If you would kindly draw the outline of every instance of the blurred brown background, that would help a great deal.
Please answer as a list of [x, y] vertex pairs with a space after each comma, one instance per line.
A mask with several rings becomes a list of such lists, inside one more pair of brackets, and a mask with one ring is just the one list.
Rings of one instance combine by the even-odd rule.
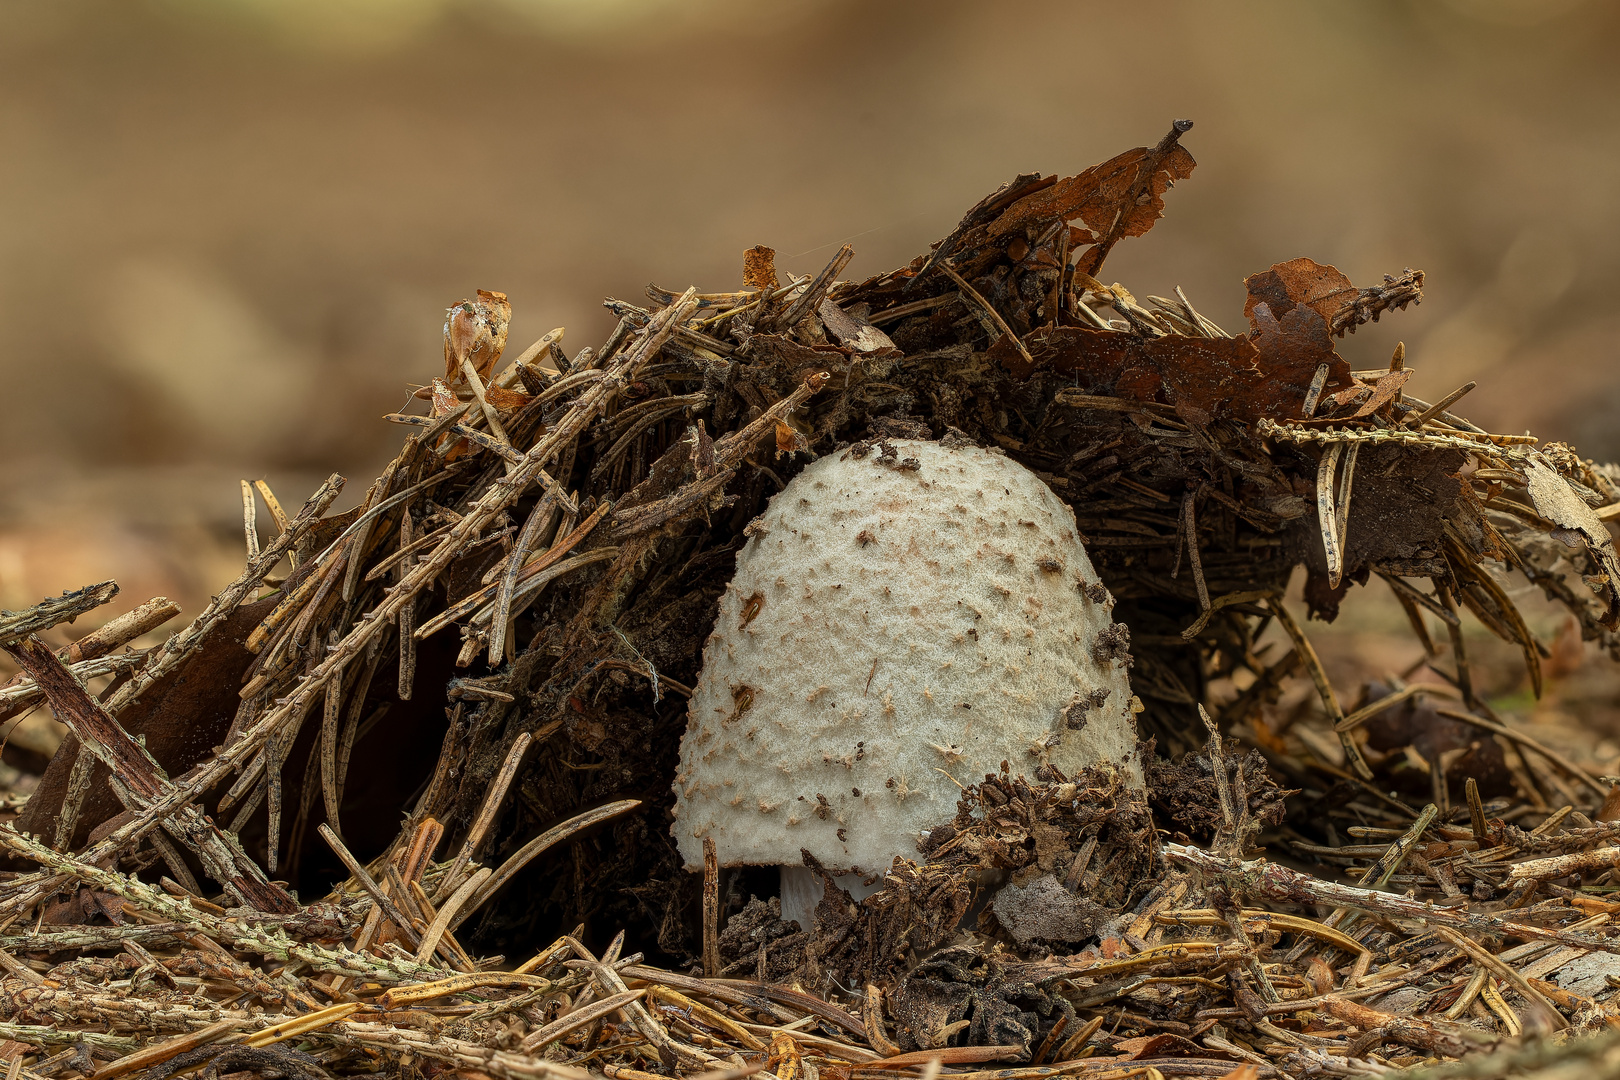
[[439, 366], [443, 309], [480, 286], [511, 294], [514, 350], [561, 324], [569, 353], [607, 334], [604, 293], [639, 300], [642, 285], [736, 287], [743, 247], [769, 243], [786, 269], [811, 273], [848, 239], [861, 276], [900, 265], [949, 230], [973, 201], [1019, 171], [1070, 172], [1161, 136], [1174, 116], [1197, 121], [1184, 142], [1201, 163], [1152, 235], [1119, 248], [1108, 273], [1140, 294], [1181, 286], [1218, 323], [1241, 326], [1242, 276], [1298, 254], [1336, 264], [1360, 284], [1410, 265], [1428, 271], [1426, 303], [1351, 338], [1341, 349], [1358, 368], [1383, 363], [1400, 337], [1430, 399], [1473, 377], [1482, 383], [1459, 410], [1491, 428], [1570, 438], [1592, 457], [1619, 458], [1620, 232], [1620, 8], [1591, 0], [1469, 0], [1135, 4], [644, 0], [0, 0], [0, 376], [6, 389], [4, 481], [0, 481], [0, 605], [17, 606], [81, 583], [117, 576], [129, 602], [164, 592], [194, 612], [242, 563], [238, 478], [265, 478], [295, 506], [328, 471], [343, 472], [356, 499], [403, 435], [378, 419]]

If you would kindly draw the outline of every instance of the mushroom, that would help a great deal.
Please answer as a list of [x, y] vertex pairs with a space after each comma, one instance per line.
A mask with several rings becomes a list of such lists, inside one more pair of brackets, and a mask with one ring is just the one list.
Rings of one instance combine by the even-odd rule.
[[721, 865], [782, 866], [782, 916], [808, 928], [820, 891], [801, 854], [807, 851], [857, 899], [877, 888], [895, 856], [916, 859], [922, 833], [953, 818], [959, 789], [1003, 767], [1033, 775], [1046, 763], [1068, 773], [1107, 762], [1140, 787], [1141, 765], [1126, 667], [1128, 636], [1111, 619], [1112, 599], [1100, 584], [1082, 545], [1073, 513], [1036, 474], [996, 451], [946, 442], [895, 440], [857, 445], [808, 465], [751, 525], [704, 653], [675, 782], [675, 839], [688, 869], [702, 869], [704, 837], [713, 838]]

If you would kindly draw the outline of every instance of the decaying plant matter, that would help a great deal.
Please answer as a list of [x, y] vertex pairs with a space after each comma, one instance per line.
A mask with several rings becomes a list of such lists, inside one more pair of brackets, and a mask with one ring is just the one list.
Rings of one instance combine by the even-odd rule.
[[[1619, 791], [1506, 722], [1474, 694], [1459, 629], [1462, 609], [1520, 649], [1539, 688], [1541, 651], [1493, 567], [1522, 571], [1619, 658], [1620, 570], [1605, 522], [1617, 516], [1616, 476], [1560, 444], [1484, 432], [1453, 411], [1465, 390], [1421, 401], [1399, 349], [1386, 371], [1352, 371], [1333, 339], [1422, 297], [1417, 270], [1358, 289], [1333, 267], [1298, 258], [1247, 278], [1247, 332], [1228, 334], [1181, 296], [1138, 298], [1100, 276], [1112, 246], [1153, 226], [1171, 184], [1193, 173], [1180, 121], [1164, 139], [1067, 178], [1021, 175], [984, 199], [928, 254], [889, 274], [847, 282], [847, 245], [815, 276], [782, 280], [767, 247], [746, 252], [743, 288], [713, 293], [647, 288], [648, 305], [608, 300], [619, 322], [604, 344], [568, 355], [557, 329], [501, 367], [511, 305], [487, 291], [447, 315], [444, 375], [417, 389], [402, 450], [351, 512], [326, 516], [344, 483], [335, 475], [294, 514], [244, 483], [248, 565], [185, 630], [141, 654], [113, 651], [172, 612], [157, 601], [85, 650], [53, 653], [36, 635], [112, 600], [111, 582], [0, 618], [0, 643], [26, 673], [0, 692], [3, 709], [45, 701], [72, 733], [1, 844], [15, 866], [0, 882], [0, 1049], [15, 1076], [396, 1075], [804, 1078], [966, 1073], [979, 1080], [1056, 1077], [1357, 1075], [1469, 1057], [1470, 1075], [1529, 1075], [1554, 1058], [1551, 1043], [1615, 1023], [1619, 944], [1602, 884], [1620, 865]], [[1033, 469], [1076, 513], [1099, 580], [1079, 582], [1128, 626], [1093, 648], [1130, 667], [1139, 721], [1169, 756], [1150, 763], [1146, 796], [1104, 768], [1066, 777], [1032, 752], [964, 790], [958, 807], [859, 904], [828, 879], [814, 928], [785, 924], [744, 874], [685, 875], [669, 833], [670, 782], [704, 638], [752, 521], [809, 457], [852, 447], [887, 462], [902, 437], [986, 445]], [[1404, 604], [1443, 683], [1375, 686], [1348, 710], [1281, 594], [1301, 564], [1311, 611], [1331, 618], [1351, 585], [1381, 576]], [[1259, 718], [1286, 680], [1309, 677], [1339, 741], [1296, 752]], [[1423, 761], [1433, 801], [1419, 810], [1390, 763]], [[1208, 682], [1241, 671], [1247, 688], [1208, 719]], [[1613, 1071], [1613, 1038], [1558, 1047]], [[1256, 641], [1274, 621], [1293, 648], [1269, 657]], [[1425, 612], [1450, 629], [1449, 659], [1429, 636]], [[274, 539], [261, 547], [255, 495], [274, 517]], [[1231, 744], [1234, 724], [1256, 735], [1258, 750]]]

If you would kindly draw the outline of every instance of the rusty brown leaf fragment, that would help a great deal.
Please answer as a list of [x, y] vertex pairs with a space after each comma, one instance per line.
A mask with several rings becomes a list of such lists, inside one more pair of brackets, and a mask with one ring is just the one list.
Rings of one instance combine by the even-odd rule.
[[1111, 248], [1120, 238], [1144, 235], [1163, 214], [1165, 193], [1175, 181], [1189, 178], [1196, 164], [1190, 153], [1179, 145], [1180, 136], [1193, 127], [1190, 121], [1177, 121], [1159, 145], [1134, 149], [1016, 201], [988, 226], [988, 236], [997, 237], [1055, 220], [1072, 223], [1071, 244], [1094, 244], [1075, 261], [1077, 270], [1095, 276]]

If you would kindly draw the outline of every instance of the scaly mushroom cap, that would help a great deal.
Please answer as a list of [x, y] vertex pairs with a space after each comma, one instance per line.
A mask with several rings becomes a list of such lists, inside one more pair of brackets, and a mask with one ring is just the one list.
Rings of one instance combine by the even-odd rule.
[[1123, 635], [1079, 538], [1073, 513], [1033, 472], [995, 452], [924, 441], [893, 440], [884, 451], [854, 449], [820, 459], [803, 470], [752, 525], [705, 651], [675, 783], [677, 844], [689, 868], [702, 867], [702, 838], [713, 836], [722, 865], [798, 865], [803, 847], [834, 872], [886, 870], [895, 855], [916, 859], [919, 833], [953, 818], [958, 791], [1008, 762], [1013, 772], [1031, 775], [1046, 761], [1068, 774], [1107, 761], [1142, 782]]

